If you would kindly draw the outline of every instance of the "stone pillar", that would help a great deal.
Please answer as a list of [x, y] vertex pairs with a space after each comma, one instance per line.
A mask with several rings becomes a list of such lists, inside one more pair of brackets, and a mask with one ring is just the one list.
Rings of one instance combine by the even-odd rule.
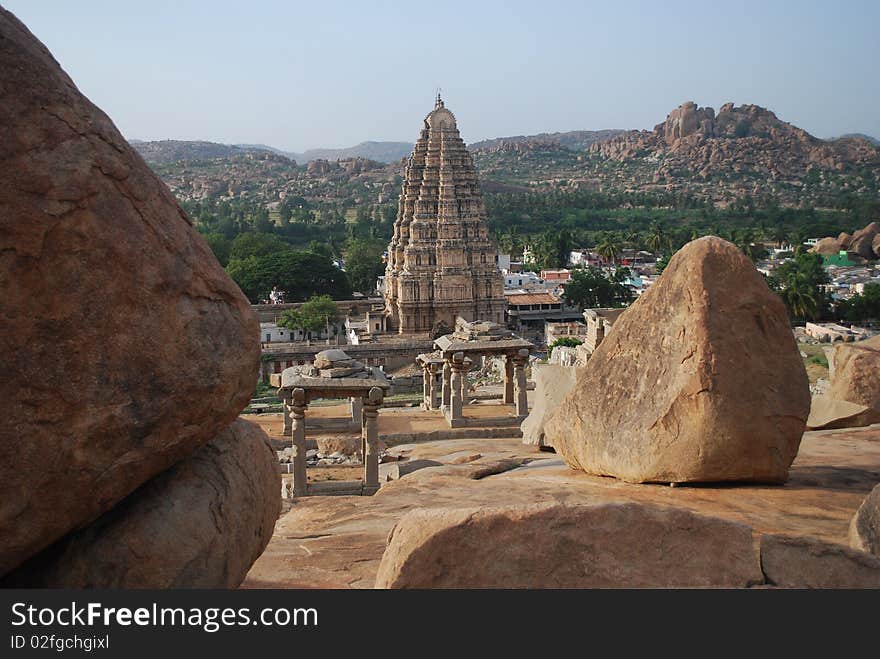
[[513, 355], [504, 355], [504, 381], [503, 404], [514, 404], [514, 370]]
[[520, 349], [514, 360], [514, 369], [516, 393], [516, 412], [518, 417], [526, 417], [528, 414], [527, 390], [526, 385], [525, 367], [528, 362], [529, 353], [528, 349]]
[[378, 471], [379, 448], [378, 443], [379, 438], [378, 431], [378, 411], [382, 404], [384, 396], [383, 389], [374, 386], [363, 399], [364, 435], [365, 450], [364, 461], [364, 488], [375, 490], [379, 488]]
[[450, 408], [451, 404], [451, 366], [448, 358], [442, 369], [442, 385], [441, 396], [442, 394], [441, 406], [446, 409]]
[[462, 406], [467, 405], [469, 400], [468, 391], [468, 373], [473, 362], [468, 358], [466, 356], [462, 363], [461, 372], [461, 394]]
[[350, 399], [351, 428], [354, 430], [362, 428], [362, 402], [360, 397], [353, 397], [350, 397]]
[[454, 421], [459, 420], [463, 418], [462, 404], [462, 373], [465, 361], [463, 353], [457, 352], [452, 355], [451, 362], [447, 362], [451, 368], [450, 387], [451, 391], [450, 410], [450, 419]]
[[437, 364], [430, 364], [425, 375], [426, 378], [430, 378], [428, 389], [428, 395], [429, 409], [437, 409]]
[[278, 397], [282, 400], [283, 431], [282, 434], [287, 437], [291, 436], [291, 416], [290, 397], [289, 392], [283, 392], [279, 389]]
[[292, 392], [291, 402], [292, 444], [293, 486], [292, 490], [294, 496], [302, 496], [307, 494], [306, 449], [305, 426], [305, 412], [307, 408], [307, 403], [304, 388], [295, 388]]
[[433, 408], [432, 402], [430, 397], [431, 393], [431, 386], [429, 381], [430, 373], [428, 364], [422, 364], [423, 390], [423, 405], [424, 409], [429, 410]]

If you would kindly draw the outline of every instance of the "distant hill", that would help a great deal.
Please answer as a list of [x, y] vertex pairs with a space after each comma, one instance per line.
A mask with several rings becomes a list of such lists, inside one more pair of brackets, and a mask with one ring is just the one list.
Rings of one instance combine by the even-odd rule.
[[512, 144], [543, 143], [549, 145], [557, 145], [570, 150], [577, 151], [586, 150], [594, 144], [606, 141], [624, 132], [621, 128], [595, 131], [577, 131], [542, 133], [534, 135], [502, 137], [480, 141], [468, 145], [469, 150], [473, 151], [484, 150], [488, 151], [505, 148]]
[[305, 163], [319, 159], [331, 161], [353, 158], [362, 158], [384, 163], [395, 162], [409, 155], [412, 151], [414, 144], [406, 142], [394, 142], [366, 141], [352, 147], [336, 149], [326, 148], [311, 149], [301, 153], [288, 153], [300, 163]]
[[266, 147], [242, 147], [205, 141], [190, 141], [168, 140], [146, 142], [138, 140], [131, 140], [130, 144], [141, 154], [145, 161], [151, 164], [159, 165], [182, 161], [212, 160], [222, 158], [226, 158], [249, 153], [278, 153], [277, 151]]
[[867, 141], [871, 143], [876, 146], [880, 146], [880, 140], [871, 136], [865, 134], [859, 133], [848, 133], [840, 136], [836, 138], [832, 138], [831, 141], [842, 139], [862, 139]]

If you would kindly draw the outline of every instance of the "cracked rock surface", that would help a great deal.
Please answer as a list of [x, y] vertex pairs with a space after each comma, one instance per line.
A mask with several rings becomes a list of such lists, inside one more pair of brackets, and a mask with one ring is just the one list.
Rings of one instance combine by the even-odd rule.
[[80, 93], [46, 48], [10, 13], [0, 8], [0, 326], [0, 351], [4, 356], [0, 392], [4, 412], [0, 425], [0, 576], [73, 529], [89, 523], [154, 476], [191, 454], [233, 421], [252, 395], [259, 367], [258, 320], [235, 283], [226, 274], [167, 189], [119, 133], [109, 118]]

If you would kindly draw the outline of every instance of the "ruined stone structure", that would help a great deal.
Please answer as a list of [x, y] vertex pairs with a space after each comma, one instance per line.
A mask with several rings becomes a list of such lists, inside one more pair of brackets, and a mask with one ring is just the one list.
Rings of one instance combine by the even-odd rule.
[[428, 332], [441, 322], [451, 329], [458, 315], [469, 320], [485, 320], [503, 324], [506, 301], [503, 294], [503, 278], [497, 266], [497, 250], [489, 238], [484, 205], [472, 159], [459, 135], [454, 115], [447, 109], [438, 94], [434, 110], [426, 117], [422, 131], [407, 164], [392, 239], [389, 246], [385, 282], [385, 305], [389, 329], [405, 333]]

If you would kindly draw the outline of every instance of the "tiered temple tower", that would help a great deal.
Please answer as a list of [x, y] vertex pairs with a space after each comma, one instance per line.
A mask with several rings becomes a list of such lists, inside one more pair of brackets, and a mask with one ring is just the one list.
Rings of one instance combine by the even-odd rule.
[[506, 302], [503, 292], [503, 277], [497, 265], [497, 250], [489, 238], [484, 205], [473, 161], [460, 136], [453, 113], [447, 110], [438, 93], [434, 110], [424, 119], [424, 127], [407, 163], [392, 240], [389, 246], [385, 280], [385, 303], [389, 329], [396, 329], [401, 333], [429, 332], [441, 321], [452, 330], [459, 315], [469, 321], [486, 320], [503, 324]]

